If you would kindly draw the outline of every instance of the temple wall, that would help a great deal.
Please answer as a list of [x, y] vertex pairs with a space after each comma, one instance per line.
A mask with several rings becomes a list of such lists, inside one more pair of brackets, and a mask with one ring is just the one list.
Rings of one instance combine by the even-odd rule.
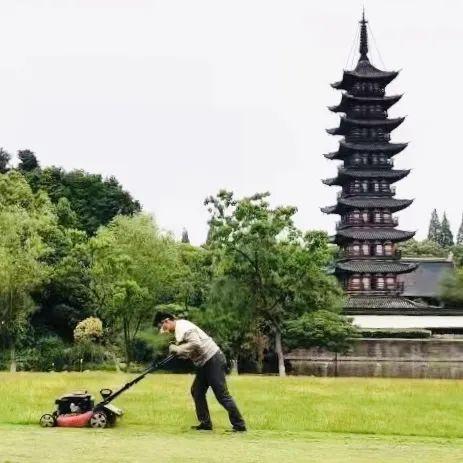
[[440, 378], [463, 379], [463, 339], [447, 339], [431, 338], [429, 339], [362, 339], [356, 340], [353, 347], [349, 353], [345, 355], [336, 354], [319, 348], [303, 349], [297, 349], [287, 354], [286, 358], [290, 373], [297, 375], [335, 376], [390, 377], [431, 378]]

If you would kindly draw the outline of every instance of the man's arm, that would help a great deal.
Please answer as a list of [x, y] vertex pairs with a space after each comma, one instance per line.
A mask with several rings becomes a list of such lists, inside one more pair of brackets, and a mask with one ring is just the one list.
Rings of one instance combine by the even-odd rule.
[[169, 351], [183, 358], [189, 358], [192, 352], [197, 351], [201, 346], [201, 341], [197, 331], [193, 329], [185, 333], [184, 335], [182, 344], [178, 345], [173, 345], [169, 346]]

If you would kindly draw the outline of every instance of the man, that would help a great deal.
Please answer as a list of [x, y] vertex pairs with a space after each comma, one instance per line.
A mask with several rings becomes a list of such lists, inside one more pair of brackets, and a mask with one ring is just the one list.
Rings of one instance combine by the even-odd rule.
[[155, 315], [154, 323], [159, 327], [161, 333], [175, 333], [176, 344], [169, 345], [169, 352], [181, 358], [186, 358], [191, 360], [197, 368], [196, 376], [191, 388], [191, 393], [194, 399], [197, 417], [200, 424], [191, 428], [197, 430], [213, 430], [206, 397], [206, 391], [211, 387], [218, 402], [227, 410], [232, 427], [232, 432], [246, 432], [246, 426], [234, 400], [229, 393], [226, 382], [225, 372], [226, 368], [226, 358], [212, 338], [194, 324], [184, 319], [176, 319], [171, 313], [159, 312]]

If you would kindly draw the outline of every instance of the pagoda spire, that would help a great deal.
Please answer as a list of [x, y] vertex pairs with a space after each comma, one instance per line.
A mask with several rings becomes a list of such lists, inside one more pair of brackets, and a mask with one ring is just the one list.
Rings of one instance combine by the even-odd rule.
[[359, 50], [361, 57], [360, 55], [360, 59], [361, 61], [365, 60], [368, 61], [368, 40], [367, 25], [368, 21], [365, 18], [365, 11], [363, 8], [362, 17], [362, 18], [360, 22], [361, 26], [360, 35], [360, 45]]

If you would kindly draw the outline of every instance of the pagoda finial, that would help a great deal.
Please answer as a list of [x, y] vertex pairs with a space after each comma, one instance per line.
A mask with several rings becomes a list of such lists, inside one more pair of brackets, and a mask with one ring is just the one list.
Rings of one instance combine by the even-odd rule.
[[368, 21], [365, 18], [365, 8], [363, 8], [362, 16], [362, 20], [360, 22], [361, 26], [360, 37], [360, 46], [359, 50], [361, 57], [360, 55], [360, 60], [368, 60], [367, 53], [368, 55], [368, 40], [367, 27], [366, 25]]

